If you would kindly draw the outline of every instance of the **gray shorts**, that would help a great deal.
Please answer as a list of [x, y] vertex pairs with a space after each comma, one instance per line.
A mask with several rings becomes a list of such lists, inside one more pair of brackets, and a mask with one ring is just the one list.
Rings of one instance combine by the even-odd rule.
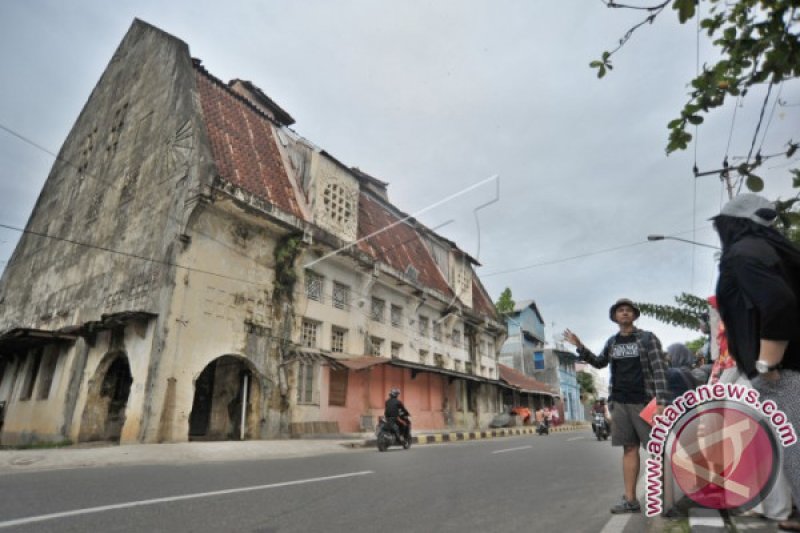
[[638, 415], [647, 404], [629, 404], [612, 402], [609, 407], [612, 421], [611, 428], [612, 446], [644, 446], [648, 443], [651, 426]]

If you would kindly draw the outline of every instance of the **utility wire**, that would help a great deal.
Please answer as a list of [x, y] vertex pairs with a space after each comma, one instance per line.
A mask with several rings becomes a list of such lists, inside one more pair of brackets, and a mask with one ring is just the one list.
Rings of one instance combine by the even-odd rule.
[[178, 268], [193, 272], [201, 273], [231, 280], [257, 285], [266, 285], [262, 282], [257, 282], [227, 275], [187, 266], [167, 261], [110, 248], [52, 235], [45, 233], [0, 223], [0, 228], [3, 228], [48, 239], [69, 243], [75, 245], [133, 258], [149, 262]]
[[774, 115], [777, 104], [779, 102], [781, 93], [783, 88], [783, 82], [779, 86], [778, 91], [774, 100], [773, 103], [769, 118], [765, 127], [759, 147], [758, 152], [760, 152], [763, 147], [765, 141]]

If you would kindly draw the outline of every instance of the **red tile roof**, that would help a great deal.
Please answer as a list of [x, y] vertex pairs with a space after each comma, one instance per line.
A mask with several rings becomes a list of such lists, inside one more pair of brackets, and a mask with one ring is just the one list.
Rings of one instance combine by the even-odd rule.
[[[433, 259], [429, 250], [416, 230], [408, 224], [400, 223], [358, 244], [359, 249], [376, 259], [404, 273], [410, 265], [416, 270], [419, 283], [449, 296], [452, 292]], [[362, 192], [359, 199], [358, 238], [363, 238], [404, 218], [396, 214], [375, 197]]]
[[303, 217], [281, 158], [273, 132], [273, 124], [242, 97], [234, 93], [223, 83], [211, 75], [195, 61], [196, 77], [201, 104], [214, 158], [221, 178], [275, 205], [280, 209], [302, 219]]
[[[238, 94], [227, 85], [207, 72], [196, 59], [195, 70], [200, 100], [214, 158], [221, 178], [299, 218], [304, 218], [277, 145], [273, 122], [244, 97]], [[406, 272], [410, 265], [417, 271], [417, 280], [421, 285], [438, 291], [447, 296], [453, 296], [452, 291], [433, 259], [419, 232], [409, 224], [402, 223], [358, 244], [359, 250], [401, 272]], [[359, 196], [358, 238], [362, 238], [405, 217], [381, 200], [362, 190]], [[473, 283], [473, 306], [481, 313], [494, 316], [494, 307], [478, 283]], [[354, 171], [360, 179], [369, 178], [384, 189], [386, 184], [356, 169]]]
[[499, 320], [495, 307], [488, 294], [473, 270], [472, 287], [472, 307], [477, 313], [486, 315], [496, 320]]
[[498, 364], [499, 378], [513, 387], [518, 388], [524, 391], [552, 395], [556, 394], [548, 384], [537, 380], [505, 365]]

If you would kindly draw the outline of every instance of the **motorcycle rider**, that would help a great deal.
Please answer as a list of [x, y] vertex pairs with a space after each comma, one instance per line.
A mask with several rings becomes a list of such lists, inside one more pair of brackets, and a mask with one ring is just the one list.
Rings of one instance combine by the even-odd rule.
[[389, 398], [386, 401], [384, 414], [386, 422], [395, 434], [399, 435], [405, 440], [409, 440], [411, 436], [410, 433], [410, 421], [407, 417], [411, 414], [399, 398], [400, 392], [398, 388], [392, 388], [389, 394]]
[[592, 414], [602, 414], [607, 429], [610, 433], [610, 419], [608, 407], [606, 403], [606, 399], [601, 397], [596, 400], [592, 408]]

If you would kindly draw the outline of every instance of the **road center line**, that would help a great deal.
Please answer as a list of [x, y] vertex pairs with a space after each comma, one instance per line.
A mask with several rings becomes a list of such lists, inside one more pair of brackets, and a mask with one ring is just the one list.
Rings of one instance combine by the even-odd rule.
[[528, 445], [530, 446], [526, 446], [520, 447], [507, 449], [497, 450], [493, 451], [492, 454], [504, 453], [507, 452], [523, 450], [532, 448], [532, 446]]
[[373, 474], [375, 471], [361, 471], [330, 476], [313, 478], [269, 484], [244, 487], [214, 491], [143, 500], [108, 505], [28, 517], [0, 522], [0, 528], [4, 528], [68, 517], [142, 506], [223, 495], [263, 490], [348, 478]]
[[570, 441], [581, 440], [586, 438], [582, 436], [581, 436], [577, 437], [574, 437], [567, 439], [568, 443]]

